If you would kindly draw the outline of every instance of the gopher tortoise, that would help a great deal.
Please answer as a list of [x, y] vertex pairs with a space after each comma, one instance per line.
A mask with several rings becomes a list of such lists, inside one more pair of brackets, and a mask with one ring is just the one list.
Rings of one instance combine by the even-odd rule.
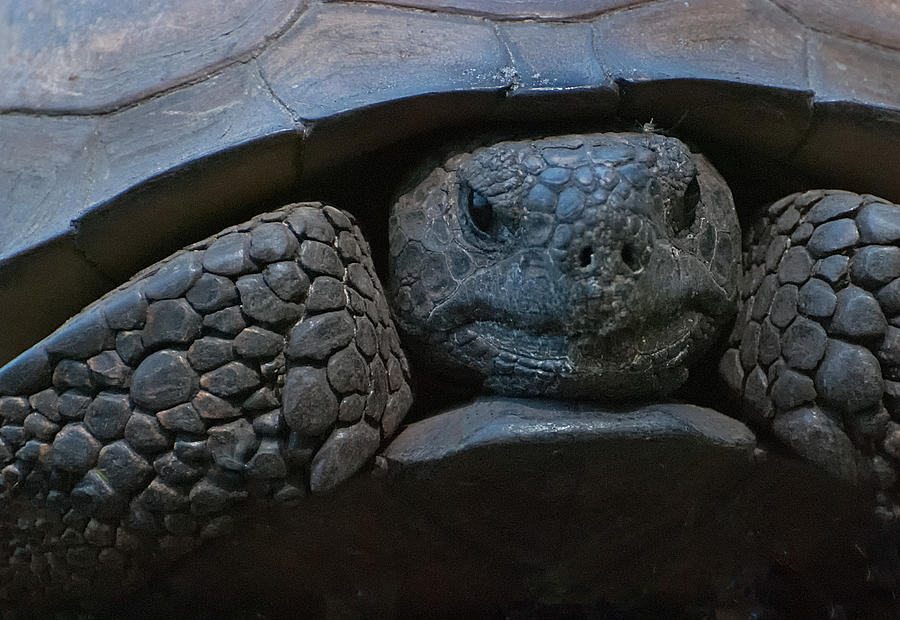
[[626, 608], [690, 617], [705, 612], [798, 615], [895, 613], [900, 442], [900, 215], [900, 66], [897, 4], [884, 2], [853, 8], [827, 0], [564, 0], [417, 0], [130, 3], [31, 7], [10, 0], [3, 5], [4, 90], [0, 97], [4, 239], [0, 243], [0, 358], [0, 599], [4, 618], [68, 612], [275, 616], [360, 614], [364, 616], [615, 614]]

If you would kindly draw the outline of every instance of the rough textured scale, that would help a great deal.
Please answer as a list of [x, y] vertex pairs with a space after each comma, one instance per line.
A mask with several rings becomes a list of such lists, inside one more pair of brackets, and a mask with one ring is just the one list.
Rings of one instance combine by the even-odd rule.
[[822, 466], [837, 477], [854, 482], [869, 481], [879, 489], [880, 513], [887, 525], [895, 529], [900, 514], [896, 502], [897, 463], [900, 458], [900, 392], [897, 388], [900, 370], [900, 207], [875, 196], [828, 190], [791, 195], [771, 205], [746, 232], [741, 309], [720, 369], [748, 420], [757, 427], [769, 429], [796, 453]]
[[191, 552], [206, 540], [226, 535], [267, 506], [293, 506], [308, 494], [328, 491], [360, 469], [394, 431], [411, 403], [406, 364], [365, 241], [349, 215], [318, 203], [295, 204], [232, 228], [169, 257], [95, 303], [0, 371], [0, 601], [21, 611], [81, 598], [97, 603], [134, 587], [152, 575], [151, 567]]
[[473, 373], [487, 388], [498, 393], [609, 399], [660, 396], [671, 392], [685, 381], [688, 368], [702, 357], [722, 326], [731, 321], [737, 297], [739, 231], [730, 192], [722, 179], [703, 156], [692, 155], [681, 141], [653, 134], [610, 133], [555, 137], [543, 140], [501, 143], [452, 157], [396, 202], [390, 219], [391, 265], [389, 292], [399, 325], [423, 363], [453, 369], [458, 381]]

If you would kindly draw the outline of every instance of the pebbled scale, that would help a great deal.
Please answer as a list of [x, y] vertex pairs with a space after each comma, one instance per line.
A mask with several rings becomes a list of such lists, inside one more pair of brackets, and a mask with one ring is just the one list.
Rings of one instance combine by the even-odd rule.
[[153, 572], [148, 568], [190, 552], [205, 540], [227, 535], [260, 503], [291, 506], [311, 492], [326, 492], [360, 469], [395, 430], [411, 403], [407, 366], [363, 236], [348, 214], [318, 203], [304, 203], [264, 214], [179, 252], [144, 272], [92, 305], [0, 371], [0, 607], [13, 600], [20, 610], [77, 598], [101, 603], [106, 593], [122, 594]]
[[[391, 260], [388, 294], [409, 353], [420, 363], [474, 372], [483, 388], [502, 394], [596, 399], [649, 398], [669, 394], [686, 380], [688, 365], [699, 358], [732, 319], [737, 297], [739, 230], [729, 189], [707, 161], [676, 139], [649, 133], [604, 133], [504, 142], [452, 156], [396, 202], [389, 221]], [[691, 187], [697, 188], [698, 203], [686, 208]]]
[[744, 257], [745, 272], [741, 284], [741, 307], [728, 349], [719, 366], [722, 376], [740, 401], [743, 416], [758, 427], [768, 428], [791, 449], [839, 477], [855, 482], [869, 481], [879, 489], [878, 513], [885, 525], [896, 527], [900, 514], [897, 505], [897, 467], [900, 460], [900, 273], [900, 207], [877, 197], [830, 190], [794, 194], [772, 204], [745, 234]]

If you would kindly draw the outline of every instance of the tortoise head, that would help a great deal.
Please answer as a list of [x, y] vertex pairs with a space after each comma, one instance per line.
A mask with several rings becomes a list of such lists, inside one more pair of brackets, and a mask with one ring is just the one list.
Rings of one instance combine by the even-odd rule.
[[389, 295], [398, 325], [414, 353], [429, 363], [474, 372], [489, 390], [506, 394], [609, 399], [661, 395], [676, 389], [687, 378], [688, 366], [713, 342], [736, 309], [741, 237], [728, 186], [705, 158], [694, 154], [679, 140], [654, 134], [607, 133], [501, 143], [451, 157], [395, 202], [389, 224], [391, 257]]

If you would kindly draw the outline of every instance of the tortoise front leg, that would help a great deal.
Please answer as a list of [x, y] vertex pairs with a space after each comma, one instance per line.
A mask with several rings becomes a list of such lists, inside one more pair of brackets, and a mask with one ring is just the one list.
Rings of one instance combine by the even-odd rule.
[[395, 431], [411, 403], [408, 369], [364, 238], [348, 213], [316, 203], [290, 205], [186, 248], [146, 270], [90, 306], [0, 371], [0, 604], [14, 616], [89, 595], [95, 604], [99, 593], [121, 594], [145, 580], [161, 560], [170, 560], [234, 529], [236, 518], [262, 503], [294, 504], [310, 492], [326, 492], [357, 472]]
[[745, 237], [742, 307], [720, 368], [724, 378], [739, 400], [743, 416], [758, 427], [768, 428], [792, 450], [844, 480], [873, 483], [878, 492], [878, 515], [883, 525], [894, 531], [900, 516], [897, 500], [897, 468], [900, 463], [900, 236], [900, 207], [870, 195], [820, 190], [791, 195], [771, 205]]

